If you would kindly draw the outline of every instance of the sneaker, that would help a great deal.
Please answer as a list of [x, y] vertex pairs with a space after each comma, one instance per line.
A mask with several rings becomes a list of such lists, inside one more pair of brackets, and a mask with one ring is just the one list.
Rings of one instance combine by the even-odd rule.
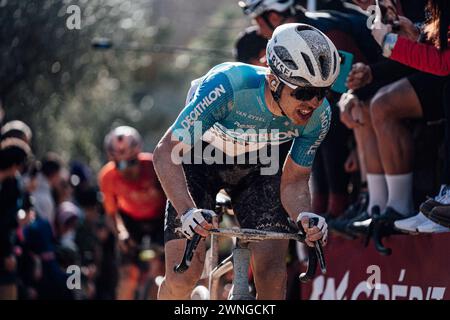
[[338, 234], [343, 236], [346, 238], [354, 239], [354, 235], [348, 233], [347, 226], [351, 220], [360, 214], [367, 208], [368, 200], [368, 192], [361, 192], [356, 202], [350, 205], [343, 215], [333, 221], [329, 225], [329, 229]]
[[417, 227], [417, 231], [421, 233], [439, 233], [450, 232], [450, 228], [447, 228], [430, 220], [427, 220], [427, 221]]
[[364, 228], [361, 228], [361, 224], [358, 223], [361, 222], [367, 222], [367, 220], [372, 220], [369, 214], [366, 210], [354, 218], [350, 220], [346, 227], [346, 228], [350, 234], [359, 234], [363, 233], [364, 234], [366, 230]]
[[446, 205], [450, 206], [450, 185], [442, 185], [440, 191], [437, 196], [434, 197], [427, 200], [423, 203], [422, 203], [420, 207], [420, 211], [427, 217], [431, 214], [431, 212], [435, 207], [440, 206], [446, 206]]
[[440, 224], [440, 225], [445, 227], [450, 228], [450, 206], [440, 206], [433, 209], [429, 217], [429, 219], [436, 223]]
[[381, 214], [381, 215], [376, 218], [376, 220], [381, 222], [385, 224], [391, 224], [393, 225], [395, 221], [403, 219], [408, 217], [410, 216], [405, 216], [396, 211], [394, 208], [388, 206], [385, 209]]
[[418, 214], [412, 217], [395, 221], [394, 224], [395, 228], [402, 231], [412, 232], [416, 232], [418, 226], [429, 220], [422, 212], [419, 212]]

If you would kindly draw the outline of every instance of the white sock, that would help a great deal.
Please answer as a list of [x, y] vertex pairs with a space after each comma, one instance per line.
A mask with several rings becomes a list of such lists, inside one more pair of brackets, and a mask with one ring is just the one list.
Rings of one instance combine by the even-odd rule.
[[395, 210], [399, 213], [406, 216], [410, 214], [413, 210], [412, 188], [413, 186], [413, 173], [406, 173], [408, 174], [392, 175], [386, 175], [386, 179], [388, 190], [388, 200], [387, 205]]
[[384, 174], [373, 174], [367, 173], [367, 180], [369, 196], [369, 200], [368, 211], [369, 215], [370, 215], [374, 206], [380, 206], [380, 213], [385, 207], [387, 202], [388, 196], [388, 190]]

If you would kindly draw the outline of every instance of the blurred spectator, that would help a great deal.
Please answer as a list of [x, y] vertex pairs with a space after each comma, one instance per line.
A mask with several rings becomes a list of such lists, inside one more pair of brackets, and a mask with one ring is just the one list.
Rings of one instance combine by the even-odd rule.
[[1, 142], [0, 147], [0, 299], [16, 299], [17, 295], [16, 278], [16, 258], [14, 253], [15, 231], [18, 225], [17, 217], [17, 213], [20, 209], [23, 198], [23, 192], [20, 183], [19, 174], [23, 169], [31, 153], [27, 144], [22, 140], [15, 138], [7, 138]]
[[31, 194], [32, 193], [36, 190], [38, 185], [37, 182], [37, 178], [40, 168], [40, 163], [36, 161], [30, 161], [26, 172], [24, 173], [23, 178], [24, 188], [26, 192]]
[[32, 133], [30, 128], [23, 122], [19, 120], [12, 120], [14, 121], [7, 122], [1, 129], [1, 138], [2, 140], [8, 138], [16, 138], [21, 139], [30, 145], [32, 137]]
[[118, 270], [115, 247], [115, 238], [113, 233], [107, 226], [104, 220], [104, 216], [102, 213], [102, 205], [100, 201], [100, 192], [94, 188], [90, 188], [83, 191], [79, 194], [79, 203], [83, 212], [85, 219], [81, 221], [78, 227], [75, 240], [78, 247], [81, 260], [81, 265], [87, 270], [91, 270], [86, 278], [88, 283], [89, 281], [96, 291], [90, 296], [86, 295], [90, 299], [111, 300], [117, 296], [115, 292], [118, 280]]
[[73, 188], [74, 192], [74, 200], [79, 203], [80, 194], [89, 189], [95, 181], [93, 181], [93, 176], [91, 171], [89, 167], [83, 163], [79, 161], [72, 161], [70, 164], [70, 183]]
[[52, 194], [52, 189], [57, 188], [62, 179], [61, 174], [62, 166], [61, 161], [57, 155], [53, 153], [48, 153], [42, 161], [41, 168], [37, 176], [37, 189], [31, 194], [35, 199], [35, 209], [40, 217], [47, 220], [52, 226], [55, 221], [55, 203]]
[[237, 61], [249, 64], [260, 66], [266, 66], [265, 58], [265, 52], [267, 40], [258, 34], [258, 28], [253, 26], [246, 29], [238, 35], [238, 39], [236, 41], [234, 51], [234, 56]]
[[41, 263], [39, 257], [30, 250], [26, 244], [24, 234], [24, 228], [33, 222], [36, 216], [32, 203], [33, 200], [28, 192], [24, 194], [24, 199], [21, 210], [18, 213], [18, 220], [19, 226], [16, 233], [17, 237], [16, 245], [19, 250], [16, 250], [18, 263], [17, 271], [18, 275], [18, 296], [19, 300], [34, 300], [39, 298], [37, 287], [42, 275]]
[[0, 100], [0, 126], [3, 126], [3, 122], [5, 114], [3, 107], [3, 104], [1, 98]]
[[37, 278], [36, 288], [39, 299], [43, 299], [70, 300], [74, 298], [73, 293], [67, 288], [67, 276], [65, 266], [61, 266], [56, 257], [56, 241], [53, 232], [52, 227], [47, 219], [42, 218], [37, 213], [23, 229], [24, 247], [36, 256], [40, 270]]
[[57, 215], [57, 222], [59, 233], [59, 242], [62, 247], [73, 251], [78, 254], [78, 248], [75, 242], [76, 231], [77, 227], [80, 217], [80, 212], [79, 208], [69, 201], [64, 201], [58, 206]]

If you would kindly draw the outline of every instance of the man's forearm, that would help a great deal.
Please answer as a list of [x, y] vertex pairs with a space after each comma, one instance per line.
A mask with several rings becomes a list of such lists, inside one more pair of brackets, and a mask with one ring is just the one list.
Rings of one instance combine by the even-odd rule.
[[309, 188], [308, 183], [308, 177], [304, 178], [294, 183], [288, 183], [281, 186], [281, 199], [283, 206], [288, 213], [291, 218], [295, 221], [301, 212], [310, 212], [311, 208], [311, 201]]
[[171, 158], [171, 152], [172, 148], [166, 145], [164, 146], [158, 146], [154, 153], [154, 159], [153, 157], [154, 166], [162, 187], [167, 197], [170, 201], [179, 215], [196, 206], [191, 196], [188, 191], [187, 184], [183, 169], [181, 164], [175, 164]]

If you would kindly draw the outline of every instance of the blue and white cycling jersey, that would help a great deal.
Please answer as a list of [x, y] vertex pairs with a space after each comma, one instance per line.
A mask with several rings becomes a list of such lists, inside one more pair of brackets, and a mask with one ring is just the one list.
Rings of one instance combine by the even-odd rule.
[[200, 139], [214, 146], [230, 156], [237, 156], [246, 152], [256, 151], [268, 144], [280, 144], [295, 139], [290, 151], [291, 158], [299, 165], [305, 167], [311, 167], [317, 149], [327, 133], [330, 125], [331, 110], [328, 102], [325, 98], [323, 104], [317, 108], [305, 126], [295, 125], [287, 117], [274, 115], [267, 107], [264, 96], [266, 68], [240, 63], [227, 62], [216, 66], [203, 77], [192, 82], [192, 86], [188, 93], [187, 104], [171, 127], [172, 134], [180, 141], [188, 145], [192, 146]]

